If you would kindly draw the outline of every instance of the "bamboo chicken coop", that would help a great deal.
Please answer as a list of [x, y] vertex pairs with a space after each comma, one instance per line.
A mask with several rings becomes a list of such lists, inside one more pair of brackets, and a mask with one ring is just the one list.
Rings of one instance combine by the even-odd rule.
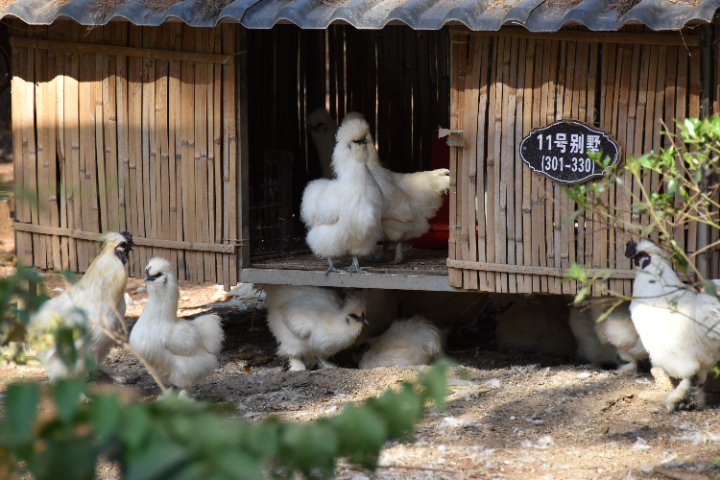
[[[576, 208], [559, 182], [532, 170], [520, 159], [520, 143], [531, 131], [564, 120], [580, 121], [613, 139], [621, 150], [619, 160], [664, 146], [663, 126], [690, 116], [705, 116], [717, 111], [718, 85], [715, 14], [720, 0], [684, 4], [653, 0], [623, 5], [612, 0], [586, 0], [570, 4], [534, 0], [403, 3], [386, 0], [334, 2], [315, 0], [128, 2], [14, 0], [0, 7], [10, 27], [14, 155], [17, 196], [15, 220], [19, 260], [39, 268], [84, 271], [97, 250], [90, 240], [100, 231], [130, 230], [138, 246], [128, 266], [130, 275], [140, 276], [152, 255], [167, 256], [182, 281], [230, 284], [245, 282], [421, 290], [572, 294], [578, 286], [560, 281], [573, 261], [610, 270], [614, 289], [629, 289], [633, 272], [621, 253], [628, 233], [614, 228], [597, 229], [591, 218], [579, 217], [574, 224], [561, 221]], [[384, 163], [395, 172], [433, 169], [444, 155], [452, 176], [447, 203], [448, 244], [439, 249], [413, 248], [401, 265], [373, 264], [367, 274], [324, 274], [326, 264], [308, 251], [298, 213], [304, 184], [320, 175], [317, 150], [305, 119], [317, 107], [326, 107], [335, 120], [356, 109], [367, 117]], [[702, 240], [692, 224], [676, 238], [691, 252], [718, 236]], [[453, 141], [440, 155], [433, 134], [437, 126], [451, 129]], [[631, 199], [618, 190], [607, 193], [610, 204], [629, 211]], [[707, 261], [713, 278], [720, 276], [718, 250]]]

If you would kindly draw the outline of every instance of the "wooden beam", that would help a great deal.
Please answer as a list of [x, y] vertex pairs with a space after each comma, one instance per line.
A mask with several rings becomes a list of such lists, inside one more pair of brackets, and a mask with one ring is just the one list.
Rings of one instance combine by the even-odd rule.
[[472, 31], [463, 26], [450, 27], [450, 33], [456, 35], [473, 35], [500, 36], [512, 38], [525, 38], [545, 40], [602, 43], [612, 43], [673, 46], [696, 47], [700, 45], [700, 39], [699, 35], [666, 34], [644, 33], [604, 32], [589, 32], [571, 31], [549, 32], [532, 32], [519, 28], [504, 28], [497, 31]]
[[[184, 250], [224, 253], [233, 254], [238, 245], [226, 245], [202, 243], [196, 243], [159, 239], [155, 239], [139, 237], [133, 237], [133, 243], [138, 246]], [[68, 237], [84, 240], [95, 241], [100, 234], [91, 232], [30, 224], [15, 222], [14, 227], [16, 231], [27, 232], [44, 235], [52, 235]]]
[[234, 57], [247, 52], [243, 51], [227, 54], [213, 54], [182, 52], [147, 48], [127, 47], [119, 46], [44, 40], [40, 39], [19, 37], [9, 37], [10, 45], [20, 47], [93, 54], [102, 54], [135, 57], [150, 59], [157, 59], [169, 61], [179, 61], [213, 63], [228, 65], [234, 64]]
[[[471, 262], [467, 261], [455, 260], [448, 258], [446, 262], [447, 266], [452, 268], [461, 269], [498, 272], [505, 273], [515, 273], [539, 275], [545, 275], [557, 277], [569, 277], [569, 269], [549, 267], [534, 266], [512, 265], [493, 263]], [[635, 279], [635, 270], [616, 270], [612, 269], [608, 278], [623, 279]], [[586, 269], [584, 273], [589, 277], [606, 272], [610, 269]]]

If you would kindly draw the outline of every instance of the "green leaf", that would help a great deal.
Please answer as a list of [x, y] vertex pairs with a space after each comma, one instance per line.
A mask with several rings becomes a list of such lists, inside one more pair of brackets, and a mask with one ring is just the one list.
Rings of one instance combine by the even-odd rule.
[[441, 410], [444, 406], [445, 397], [448, 385], [445, 373], [450, 366], [450, 362], [446, 359], [438, 359], [429, 370], [421, 371], [418, 375], [418, 381], [425, 388], [424, 395], [433, 401], [436, 409]]
[[56, 352], [64, 364], [70, 369], [74, 368], [78, 357], [74, 342], [74, 332], [72, 328], [60, 327], [54, 332], [54, 340], [56, 347]]
[[59, 478], [66, 480], [93, 480], [97, 458], [99, 453], [93, 445], [90, 437], [73, 438], [48, 441], [46, 449], [37, 454], [29, 466], [36, 480], [55, 480]]
[[122, 424], [120, 430], [121, 438], [131, 450], [137, 449], [146, 443], [146, 435], [150, 428], [150, 416], [143, 405], [135, 405], [126, 409]]
[[0, 430], [8, 442], [12, 437], [20, 438], [24, 438], [32, 433], [31, 428], [35, 422], [39, 397], [39, 385], [32, 383], [19, 383], [8, 386], [4, 404], [5, 408], [5, 414], [0, 425]]
[[669, 195], [673, 195], [676, 191], [678, 187], [678, 183], [677, 179], [673, 178], [670, 178], [667, 183], [667, 192]]
[[712, 296], [716, 298], [718, 297], [716, 284], [711, 280], [705, 280], [703, 283], [703, 288], [705, 293]]
[[185, 447], [172, 442], [161, 443], [151, 447], [141, 455], [127, 462], [127, 469], [124, 480], [163, 480], [189, 460], [189, 453]]
[[673, 259], [678, 269], [683, 273], [687, 273], [688, 264], [687, 260], [681, 251], [675, 250], [672, 255], [672, 259]]
[[568, 272], [568, 275], [571, 279], [583, 281], [587, 279], [584, 268], [577, 264], [578, 263], [573, 263]]
[[570, 213], [562, 222], [563, 226], [569, 223], [573, 223], [577, 217], [581, 215], [584, 211], [584, 210], [579, 209]]
[[372, 467], [375, 463], [379, 452], [388, 434], [384, 423], [380, 417], [370, 409], [360, 409], [350, 404], [332, 421], [338, 433], [341, 455], [350, 455], [351, 460], [366, 467]]
[[587, 296], [589, 292], [589, 287], [585, 286], [580, 289], [577, 293], [574, 300], [574, 304], [578, 304], [582, 303]]
[[101, 438], [105, 438], [115, 433], [120, 421], [122, 414], [122, 407], [118, 398], [114, 395], [103, 395], [94, 398], [89, 410], [89, 419], [96, 432]]
[[58, 415], [62, 421], [69, 422], [75, 415], [79, 408], [80, 395], [85, 391], [85, 382], [81, 380], [63, 379], [57, 382], [53, 387], [53, 395], [58, 411]]

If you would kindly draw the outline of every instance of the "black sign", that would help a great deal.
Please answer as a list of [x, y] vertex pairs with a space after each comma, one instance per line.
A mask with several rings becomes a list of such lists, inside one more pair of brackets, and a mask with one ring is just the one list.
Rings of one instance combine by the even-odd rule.
[[555, 181], [566, 184], [579, 183], [597, 176], [603, 176], [605, 172], [600, 165], [591, 159], [589, 154], [601, 152], [602, 158], [611, 157], [610, 167], [614, 165], [619, 161], [620, 147], [605, 133], [595, 129], [581, 122], [573, 120], [562, 120], [545, 127], [532, 130], [522, 141], [520, 147], [520, 155], [522, 159], [533, 171], [542, 173]]

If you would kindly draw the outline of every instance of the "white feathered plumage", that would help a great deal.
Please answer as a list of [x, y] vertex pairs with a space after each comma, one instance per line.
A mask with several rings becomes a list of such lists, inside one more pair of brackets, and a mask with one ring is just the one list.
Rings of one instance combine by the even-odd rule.
[[331, 165], [333, 152], [336, 142], [337, 123], [325, 108], [318, 108], [308, 115], [306, 123], [317, 150], [323, 178], [330, 179], [334, 177]]
[[224, 335], [219, 317], [215, 315], [206, 315], [190, 320], [178, 319], [177, 315], [179, 291], [177, 283], [168, 261], [162, 258], [156, 257], [149, 261], [146, 270], [147, 289], [149, 297], [140, 317], [132, 330], [129, 341], [134, 350], [153, 368], [163, 381], [183, 389], [188, 388], [214, 371], [217, 365], [217, 357], [221, 350]]
[[633, 287], [633, 299], [630, 305], [632, 321], [650, 357], [653, 366], [662, 368], [669, 376], [682, 379], [676, 389], [667, 396], [666, 403], [668, 410], [691, 406], [696, 402], [702, 405], [703, 397], [702, 390], [698, 388], [705, 382], [708, 372], [720, 358], [720, 300], [708, 294], [695, 292], [682, 284], [667, 259], [667, 255], [653, 242], [644, 240], [637, 244], [633, 241], [628, 242], [625, 255], [633, 261], [636, 271]]
[[[578, 355], [596, 365], [611, 365], [618, 366], [618, 372], [625, 373], [644, 368], [643, 364], [648, 359], [648, 355], [632, 322], [629, 310], [629, 302], [624, 302], [614, 308], [603, 321], [597, 322], [598, 318], [616, 303], [616, 299], [601, 298], [587, 300], [584, 305], [573, 306], [570, 313], [569, 322], [578, 344]], [[628, 363], [620, 365], [620, 360]]]
[[[56, 322], [62, 322], [66, 325], [81, 325], [88, 328], [88, 339], [76, 341], [76, 345], [80, 358], [88, 354], [99, 366], [115, 342], [105, 332], [119, 332], [126, 308], [124, 293], [127, 277], [124, 266], [133, 247], [132, 235], [127, 232], [120, 233], [112, 232], [100, 236], [98, 240], [102, 243], [100, 254], [94, 259], [81, 279], [67, 291], [43, 304], [31, 319], [29, 327], [32, 334], [41, 335], [47, 334]], [[66, 377], [85, 374], [84, 358], [79, 359], [74, 368], [68, 368], [58, 356], [54, 347], [46, 352], [47, 361], [46, 372], [51, 381]]]
[[346, 255], [353, 255], [353, 264], [347, 271], [352, 272], [360, 272], [357, 256], [368, 256], [382, 237], [381, 218], [383, 199], [381, 190], [371, 173], [368, 166], [374, 147], [367, 122], [359, 118], [351, 118], [343, 122], [337, 133], [337, 142], [333, 154], [332, 166], [337, 178], [333, 180], [320, 179], [310, 182], [304, 190], [301, 208], [301, 216], [308, 229], [306, 241], [315, 255], [328, 259], [329, 267], [328, 272], [335, 271], [331, 258]]
[[352, 345], [360, 334], [367, 321], [365, 314], [365, 303], [362, 291], [349, 291], [343, 300], [337, 291], [320, 287], [281, 285], [264, 285], [266, 295], [265, 302], [268, 308], [268, 321], [269, 327], [279, 344], [278, 355], [288, 358], [291, 371], [305, 370], [305, 365], [312, 366], [319, 362], [322, 367], [334, 367], [326, 358]]
[[421, 316], [417, 315], [409, 319], [395, 321], [386, 332], [379, 337], [368, 341], [373, 345], [363, 356], [359, 364], [359, 369], [369, 369], [386, 366], [405, 366], [426, 365], [443, 353], [442, 338], [441, 331], [429, 321]]
[[[429, 220], [434, 217], [443, 203], [444, 195], [449, 189], [449, 169], [439, 169], [406, 174], [393, 172], [383, 167], [375, 147], [371, 145], [371, 154], [368, 164], [371, 172], [381, 188], [384, 200], [382, 214], [383, 241], [396, 243], [394, 263], [399, 264], [403, 259], [401, 242], [419, 237], [426, 233], [430, 227]], [[363, 118], [359, 112], [349, 112], [344, 120]], [[384, 257], [386, 246], [385, 242], [380, 256]]]

